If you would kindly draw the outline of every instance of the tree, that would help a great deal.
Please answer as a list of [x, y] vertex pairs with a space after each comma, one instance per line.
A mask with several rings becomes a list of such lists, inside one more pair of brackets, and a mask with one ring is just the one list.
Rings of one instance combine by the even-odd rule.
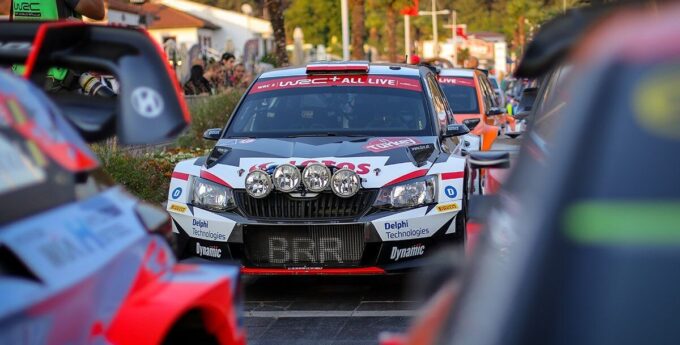
[[299, 27], [303, 30], [305, 42], [317, 45], [323, 44], [329, 47], [336, 41], [341, 38], [341, 26], [340, 1], [336, 0], [298, 0], [292, 1], [285, 13], [286, 27], [287, 34], [291, 35], [295, 27]]
[[351, 51], [351, 58], [357, 60], [361, 60], [365, 59], [364, 46], [364, 39], [366, 32], [364, 23], [365, 21], [365, 11], [364, 0], [351, 0]]
[[289, 64], [286, 48], [286, 35], [284, 17], [283, 10], [284, 12], [284, 5], [282, 4], [282, 0], [266, 0], [266, 5], [270, 15], [270, 19], [274, 36], [274, 40], [275, 52], [278, 66], [285, 66]]

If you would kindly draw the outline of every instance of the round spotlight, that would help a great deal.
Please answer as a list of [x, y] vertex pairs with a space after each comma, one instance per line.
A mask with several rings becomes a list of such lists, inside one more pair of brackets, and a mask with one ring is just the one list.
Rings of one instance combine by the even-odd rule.
[[322, 164], [318, 163], [313, 163], [308, 165], [303, 171], [302, 176], [302, 180], [305, 186], [309, 191], [314, 192], [320, 192], [326, 189], [330, 181], [331, 177], [331, 173], [328, 167]]
[[275, 170], [273, 174], [273, 178], [274, 186], [277, 190], [284, 192], [290, 192], [295, 190], [299, 185], [301, 180], [301, 176], [300, 172], [298, 168], [290, 164], [283, 164], [278, 166]]
[[267, 196], [273, 189], [273, 185], [270, 176], [265, 172], [261, 170], [254, 170], [247, 175], [245, 181], [245, 186], [247, 193], [251, 196], [255, 198], [263, 198]]
[[357, 193], [360, 187], [360, 178], [354, 171], [344, 168], [339, 170], [334, 173], [331, 179], [331, 187], [334, 193], [340, 197], [347, 198], [352, 196]]

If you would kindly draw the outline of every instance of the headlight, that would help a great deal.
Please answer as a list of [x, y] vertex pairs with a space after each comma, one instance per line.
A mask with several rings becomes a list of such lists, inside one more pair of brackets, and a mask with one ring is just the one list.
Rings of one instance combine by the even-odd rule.
[[275, 188], [283, 192], [290, 192], [294, 190], [299, 186], [301, 178], [300, 172], [298, 168], [290, 164], [282, 164], [277, 167], [274, 171], [273, 176], [273, 180]]
[[347, 198], [352, 196], [357, 193], [360, 187], [360, 178], [354, 171], [344, 168], [336, 171], [333, 175], [331, 179], [331, 188], [335, 194], [340, 197]]
[[398, 184], [381, 188], [374, 206], [381, 207], [391, 207], [395, 208], [412, 207], [420, 206], [436, 202], [436, 175], [421, 178], [408, 181]]
[[194, 178], [192, 195], [192, 199], [191, 203], [195, 206], [212, 211], [224, 211], [235, 206], [232, 190], [229, 188], [201, 178]]
[[263, 198], [267, 196], [273, 189], [273, 185], [270, 176], [265, 172], [261, 170], [255, 170], [246, 175], [245, 186], [246, 190], [249, 195], [255, 198]]
[[305, 186], [309, 191], [314, 192], [320, 192], [327, 188], [331, 178], [331, 174], [329, 168], [322, 164], [318, 163], [313, 163], [308, 165], [303, 171], [302, 175], [302, 179]]

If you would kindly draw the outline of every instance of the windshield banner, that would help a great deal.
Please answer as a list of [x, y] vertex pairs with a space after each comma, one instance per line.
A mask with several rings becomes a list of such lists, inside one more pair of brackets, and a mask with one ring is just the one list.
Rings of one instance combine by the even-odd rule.
[[456, 85], [470, 87], [474, 87], [474, 81], [470, 78], [451, 77], [439, 76], [438, 80], [440, 84], [451, 85]]
[[421, 91], [421, 86], [418, 79], [390, 76], [368, 75], [349, 76], [331, 75], [326, 75], [322, 76], [303, 76], [262, 80], [255, 83], [249, 93], [255, 93], [286, 89], [291, 89], [305, 87], [351, 86], [393, 88], [415, 91]]

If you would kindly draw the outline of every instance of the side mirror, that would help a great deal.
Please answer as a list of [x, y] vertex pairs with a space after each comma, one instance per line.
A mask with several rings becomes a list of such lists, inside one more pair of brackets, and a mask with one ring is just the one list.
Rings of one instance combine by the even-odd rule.
[[469, 153], [469, 157], [468, 161], [472, 169], [486, 169], [490, 168], [501, 169], [505, 169], [510, 167], [510, 153], [506, 151], [473, 151]]
[[497, 107], [492, 107], [487, 111], [486, 115], [489, 116], [493, 116], [500, 115], [504, 113], [502, 109]]
[[210, 128], [212, 129], [207, 129], [203, 134], [203, 139], [210, 140], [215, 140], [213, 141], [219, 140], [221, 135], [222, 129], [220, 128]]
[[478, 118], [472, 118], [470, 119], [466, 119], [462, 121], [463, 124], [468, 127], [471, 131], [480, 123], [480, 119]]
[[452, 124], [448, 125], [444, 134], [442, 136], [446, 138], [459, 136], [467, 134], [470, 132], [469, 128], [464, 124]]

